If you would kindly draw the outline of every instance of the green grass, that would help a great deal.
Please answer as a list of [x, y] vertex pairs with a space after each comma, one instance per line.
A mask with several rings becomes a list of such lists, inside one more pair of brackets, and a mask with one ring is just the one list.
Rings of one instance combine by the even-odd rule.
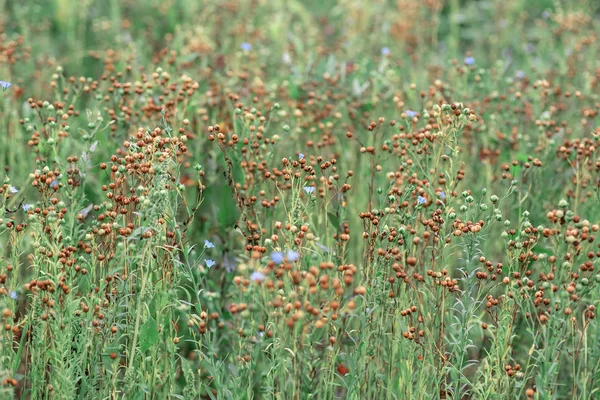
[[600, 298], [599, 248], [600, 212], [599, 96], [600, 76], [600, 6], [594, 1], [460, 1], [217, 1], [0, 0], [0, 80], [13, 84], [0, 92], [0, 164], [5, 168], [0, 194], [0, 398], [47, 399], [600, 399], [600, 325], [595, 317]]

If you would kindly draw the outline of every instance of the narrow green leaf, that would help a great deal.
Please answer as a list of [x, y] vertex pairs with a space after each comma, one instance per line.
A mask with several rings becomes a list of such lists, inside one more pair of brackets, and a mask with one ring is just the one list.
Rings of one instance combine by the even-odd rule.
[[142, 352], [144, 352], [157, 343], [158, 339], [158, 325], [156, 321], [151, 317], [141, 326], [140, 332], [140, 347]]
[[330, 212], [327, 213], [330, 223], [334, 226], [336, 230], [339, 230], [339, 227], [340, 225], [338, 216]]

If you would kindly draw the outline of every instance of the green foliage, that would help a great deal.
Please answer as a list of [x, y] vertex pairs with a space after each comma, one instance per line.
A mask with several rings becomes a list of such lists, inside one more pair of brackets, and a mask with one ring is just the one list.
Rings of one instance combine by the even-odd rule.
[[598, 235], [600, 229], [599, 76], [599, 3], [590, 0], [484, 1], [231, 1], [0, 0], [0, 165], [4, 165], [0, 196], [0, 398], [44, 399], [265, 399], [430, 399], [600, 399], [600, 326], [595, 316], [600, 298]]

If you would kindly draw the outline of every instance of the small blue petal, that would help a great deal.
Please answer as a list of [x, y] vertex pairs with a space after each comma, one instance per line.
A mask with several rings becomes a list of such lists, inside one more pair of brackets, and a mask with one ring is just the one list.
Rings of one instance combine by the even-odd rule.
[[12, 83], [5, 81], [0, 81], [0, 87], [4, 90], [6, 90], [12, 86]]
[[207, 240], [205, 240], [204, 243], [204, 247], [207, 248], [213, 248], [215, 247], [213, 243]]
[[216, 264], [216, 262], [210, 259], [206, 259], [204, 260], [207, 268], [210, 268]]
[[446, 195], [444, 191], [441, 191], [439, 197], [442, 199], [446, 199]]
[[22, 207], [22, 209], [26, 212], [34, 206], [32, 204], [23, 204]]
[[241, 48], [242, 50], [247, 52], [251, 50], [252, 49], [252, 45], [250, 43], [246, 42], [245, 42], [241, 44]]
[[284, 256], [282, 252], [272, 252], [271, 255], [271, 260], [277, 264], [279, 264], [283, 263], [284, 259]]
[[16, 300], [18, 298], [18, 294], [14, 291], [11, 291], [10, 294], [11, 299]]
[[10, 193], [14, 193], [13, 194], [18, 192], [19, 190], [11, 185], [10, 184], [8, 189]]
[[427, 202], [426, 198], [422, 197], [423, 196], [418, 196], [417, 201], [418, 204], [421, 205], [426, 203]]
[[326, 252], [329, 252], [329, 249], [324, 245], [318, 242], [315, 242], [315, 243], [317, 246], [318, 247], [322, 250]]
[[293, 262], [299, 259], [300, 255], [298, 252], [291, 250], [287, 250], [286, 256], [287, 256], [288, 261]]
[[407, 117], [412, 118], [413, 118], [417, 116], [417, 112], [410, 110], [406, 110], [405, 112], [407, 116]]
[[390, 53], [390, 49], [387, 47], [383, 47], [381, 50], [381, 54], [385, 56], [389, 55]]
[[299, 153], [299, 159], [301, 160], [305, 158], [305, 155], [303, 153]]
[[265, 278], [265, 274], [259, 271], [255, 271], [251, 274], [250, 279], [253, 281], [263, 281]]
[[475, 62], [475, 61], [474, 57], [466, 57], [464, 60], [465, 64], [469, 65], [473, 65]]
[[225, 254], [224, 259], [223, 261], [226, 272], [231, 273], [235, 271], [237, 267], [237, 263], [235, 257], [229, 254]]
[[315, 187], [305, 186], [307, 187], [303, 187], [303, 189], [307, 194], [311, 194], [314, 193], [315, 189]]

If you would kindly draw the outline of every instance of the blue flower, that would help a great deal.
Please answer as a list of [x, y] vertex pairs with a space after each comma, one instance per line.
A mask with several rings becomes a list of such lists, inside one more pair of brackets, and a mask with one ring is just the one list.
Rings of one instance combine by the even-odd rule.
[[305, 155], [303, 153], [299, 153], [299, 159], [301, 160], [305, 158]]
[[283, 263], [284, 259], [284, 256], [282, 252], [272, 252], [271, 255], [271, 260], [277, 264], [279, 264]]
[[263, 281], [265, 278], [265, 274], [259, 271], [255, 271], [251, 274], [250, 279], [253, 281]]
[[[89, 213], [93, 210], [94, 206], [95, 205], [91, 204], [84, 208], [85, 209], [80, 210], [79, 214], [81, 214], [85, 219]], [[136, 213], [135, 211], [134, 214]]]
[[18, 297], [18, 293], [17, 295], [16, 291], [11, 291], [10, 294], [11, 299], [16, 300]]
[[427, 199], [425, 197], [419, 196], [418, 195], [417, 202], [420, 206], [421, 205], [426, 203], [427, 201]]
[[340, 191], [334, 195], [332, 199], [335, 205], [343, 205], [345, 202], [345, 198], [342, 192]]
[[1, 81], [0, 79], [0, 87], [4, 90], [6, 90], [12, 86], [12, 83], [5, 81]]
[[384, 56], [386, 56], [390, 54], [390, 49], [387, 47], [383, 47], [381, 50], [381, 54]]
[[472, 57], [466, 57], [464, 60], [465, 64], [469, 65], [473, 65], [475, 63], [475, 59]]
[[300, 255], [298, 252], [291, 250], [287, 250], [286, 254], [288, 261], [293, 262], [299, 259]]
[[31, 204], [24, 204], [23, 203], [22, 208], [25, 212], [29, 211], [29, 209], [32, 209], [30, 208], [34, 206]]
[[223, 262], [226, 272], [231, 273], [235, 271], [237, 267], [237, 265], [235, 257], [229, 254], [225, 254], [223, 261]]
[[271, 260], [277, 264], [281, 264], [282, 263], [287, 259], [287, 261], [293, 262], [299, 259], [300, 255], [298, 252], [291, 250], [287, 250], [284, 258], [284, 253], [279, 251], [273, 252], [271, 254]]
[[439, 195], [439, 196], [442, 200], [445, 199], [446, 199], [446, 195], [444, 191], [441, 191]]
[[243, 42], [241, 45], [241, 49], [246, 52], [248, 52], [252, 49], [252, 45], [251, 44], [247, 42]]
[[208, 240], [205, 240], [204, 243], [204, 247], [207, 248], [213, 248], [215, 247], [213, 243]]
[[19, 190], [11, 185], [9, 185], [9, 189], [8, 187], [9, 192], [13, 194], [18, 192]]
[[52, 187], [58, 186], [58, 182], [57, 180], [53, 180], [50, 185]]
[[304, 186], [306, 187], [303, 187], [303, 189], [307, 194], [311, 194], [315, 191], [315, 187], [308, 186]]
[[315, 243], [317, 246], [318, 247], [322, 250], [326, 252], [329, 252], [329, 249], [324, 245], [318, 242], [315, 242]]
[[417, 116], [417, 112], [410, 110], [406, 110], [405, 112], [408, 118], [413, 118]]
[[216, 264], [216, 262], [210, 259], [206, 259], [204, 260], [207, 268], [210, 268]]

